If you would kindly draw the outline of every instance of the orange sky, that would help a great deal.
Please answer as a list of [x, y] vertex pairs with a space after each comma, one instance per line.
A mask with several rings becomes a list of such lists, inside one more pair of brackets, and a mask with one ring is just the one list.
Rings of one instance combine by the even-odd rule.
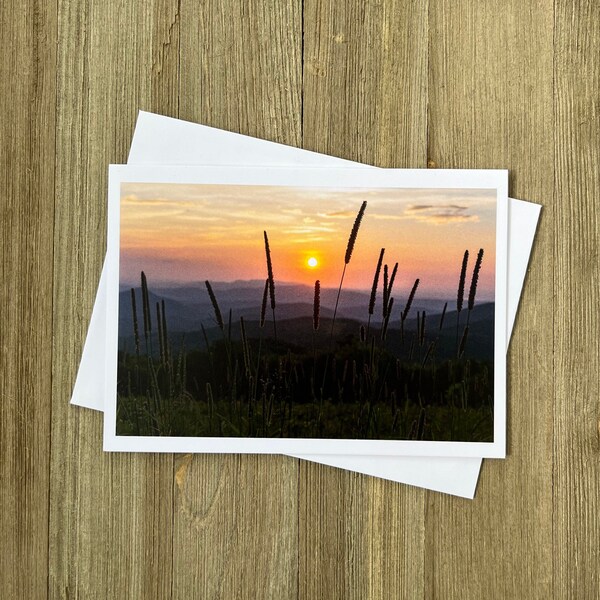
[[[493, 298], [494, 283], [496, 190], [360, 189], [171, 184], [123, 183], [121, 189], [121, 284], [138, 284], [140, 271], [144, 270], [153, 283], [248, 280], [265, 279], [266, 272], [263, 230], [268, 231], [276, 280], [312, 284], [320, 278], [322, 287], [338, 287], [347, 241], [357, 213], [364, 199], [368, 204], [345, 280], [345, 288], [370, 289], [380, 249], [386, 248], [384, 263], [399, 263], [396, 287], [407, 290], [418, 276], [421, 280], [421, 297], [455, 295], [464, 249], [471, 252], [470, 272], [479, 248], [485, 251], [478, 290], [478, 298]], [[310, 269], [306, 262], [312, 256], [318, 260], [317, 267]]]

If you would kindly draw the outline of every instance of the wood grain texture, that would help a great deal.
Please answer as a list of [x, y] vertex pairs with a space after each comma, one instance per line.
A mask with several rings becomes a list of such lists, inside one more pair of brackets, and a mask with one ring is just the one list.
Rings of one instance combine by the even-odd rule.
[[[378, 2], [370, 3], [338, 2], [333, 4], [319, 0], [307, 0], [304, 4], [304, 58], [303, 143], [305, 148], [385, 167], [425, 167], [427, 130], [427, 2]], [[424, 495], [423, 491], [303, 461], [300, 468], [300, 598], [416, 598], [423, 596], [424, 516]]]
[[6, 47], [0, 58], [0, 240], [0, 400], [0, 538], [2, 545], [0, 556], [0, 595], [7, 598], [46, 598], [48, 566], [48, 518], [52, 335], [52, 278], [54, 203], [54, 165], [53, 160], [55, 131], [54, 110], [56, 91], [54, 78], [56, 55], [56, 8], [42, 1], [16, 7], [3, 3], [0, 8], [0, 37]]
[[554, 138], [556, 168], [555, 175], [556, 210], [553, 225], [555, 274], [554, 283], [555, 312], [554, 329], [556, 333], [554, 362], [555, 396], [554, 429], [554, 548], [555, 596], [569, 598], [600, 598], [600, 520], [598, 514], [600, 495], [600, 283], [600, 40], [598, 25], [600, 21], [600, 5], [596, 2], [557, 2], [555, 17], [554, 103], [556, 123]]
[[[196, 455], [183, 457], [176, 462], [173, 552], [173, 597], [185, 600], [196, 598], [296, 598], [298, 583], [298, 461], [292, 458], [274, 457]], [[180, 117], [296, 146], [301, 145], [301, 3], [297, 1], [271, 4], [256, 0], [241, 3], [214, 1], [201, 3], [182, 0], [180, 14], [181, 32]]]
[[[152, 0], [146, 3], [30, 0], [0, 7], [0, 188], [0, 541], [0, 598], [266, 598], [311, 600], [315, 598], [600, 598], [600, 465], [600, 300], [598, 199], [600, 195], [600, 6], [593, 0], [489, 3], [472, 0], [376, 0], [372, 1], [278, 0]], [[106, 455], [101, 451], [101, 416], [68, 405], [104, 255], [107, 164], [125, 161], [138, 109], [150, 110], [386, 167], [499, 167], [511, 169], [511, 194], [545, 205], [509, 354], [509, 459], [485, 462], [476, 499], [469, 502], [285, 457]]]
[[[102, 453], [102, 415], [68, 406], [105, 251], [107, 164], [125, 161], [138, 109], [143, 108], [177, 114], [176, 94], [178, 75], [172, 56], [177, 3], [171, 9], [162, 1], [144, 7], [127, 3], [90, 3], [65, 1], [59, 3], [59, 49], [57, 79], [60, 92], [57, 99], [56, 213], [54, 245], [54, 351], [59, 358], [53, 362], [53, 402], [50, 503], [50, 591], [53, 598], [165, 597], [170, 593], [172, 556], [172, 456], [159, 455], [110, 455]], [[173, 51], [177, 58], [179, 50], [176, 40]]]
[[552, 598], [552, 451], [553, 345], [553, 234], [551, 226], [554, 212], [552, 134], [553, 129], [552, 80], [553, 7], [551, 1], [539, 2], [533, 7], [517, 1], [504, 3], [501, 11], [488, 3], [472, 4], [467, 12], [458, 3], [441, 1], [431, 4], [430, 34], [429, 157], [435, 166], [455, 168], [510, 168], [512, 196], [535, 200], [544, 206], [526, 289], [508, 359], [508, 459], [504, 461], [484, 461], [476, 502], [459, 501], [428, 493], [426, 520], [427, 526], [426, 597], [447, 597]]

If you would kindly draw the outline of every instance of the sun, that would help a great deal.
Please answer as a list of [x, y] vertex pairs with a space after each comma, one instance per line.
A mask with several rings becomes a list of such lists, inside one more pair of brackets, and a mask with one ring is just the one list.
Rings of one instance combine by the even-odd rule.
[[313, 268], [317, 267], [318, 263], [318, 260], [314, 257], [310, 257], [307, 261], [307, 265], [311, 268]]

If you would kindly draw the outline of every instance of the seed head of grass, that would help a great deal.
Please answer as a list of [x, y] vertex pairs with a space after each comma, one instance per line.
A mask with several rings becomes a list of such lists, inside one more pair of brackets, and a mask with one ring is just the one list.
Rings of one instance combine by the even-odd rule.
[[468, 250], [465, 250], [462, 263], [460, 275], [459, 282], [457, 297], [457, 311], [459, 314], [462, 309], [464, 296], [464, 291], [466, 272], [468, 262], [469, 254]]
[[470, 311], [473, 309], [480, 270], [484, 251], [481, 248], [478, 253], [475, 265], [473, 271], [468, 301], [468, 310]]
[[274, 277], [271, 256], [271, 252], [267, 233], [268, 232], [264, 231], [264, 238], [266, 258], [270, 297], [271, 309], [275, 309], [276, 305], [275, 298]]
[[320, 311], [320, 279], [315, 281], [314, 291], [313, 314], [313, 327], [314, 331], [317, 331], [319, 327]]
[[366, 201], [363, 201], [356, 218], [349, 238], [346, 250], [345, 257], [345, 264], [348, 264], [350, 261], [360, 226], [363, 217], [366, 209], [367, 203]]
[[412, 304], [414, 297], [420, 281], [421, 280], [417, 278], [415, 281], [410, 293], [404, 310], [401, 316], [402, 321], [406, 320]]
[[370, 298], [368, 311], [370, 315], [373, 315], [376, 298], [376, 295], [378, 284], [382, 263], [383, 258], [385, 250], [386, 249], [382, 248], [379, 257], [375, 272]]
[[391, 308], [389, 305], [390, 298], [392, 293], [394, 282], [397, 273], [398, 267], [398, 263], [396, 262], [390, 276], [388, 285], [387, 290], [387, 298], [388, 302], [385, 308], [385, 315], [386, 317]]
[[383, 282], [383, 296], [382, 315], [385, 319], [387, 309], [388, 297], [389, 293], [388, 288], [389, 277], [388, 266], [387, 264], [384, 265]]
[[220, 329], [224, 332], [224, 323], [221, 311], [217, 300], [211, 285], [207, 279], [205, 283], [213, 309], [215, 314], [215, 318]]

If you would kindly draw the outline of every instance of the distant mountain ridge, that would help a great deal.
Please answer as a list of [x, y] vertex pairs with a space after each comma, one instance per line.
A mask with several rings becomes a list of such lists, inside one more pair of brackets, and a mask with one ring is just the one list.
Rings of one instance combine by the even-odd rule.
[[[202, 323], [205, 327], [214, 325], [214, 312], [204, 283], [183, 286], [155, 287], [150, 286], [149, 297], [151, 308], [151, 315], [154, 319], [156, 312], [155, 303], [165, 300], [167, 321], [171, 331], [187, 331], [199, 329]], [[265, 281], [211, 282], [225, 320], [231, 308], [233, 320], [238, 320], [241, 315], [248, 319], [259, 319]], [[276, 313], [278, 320], [312, 315], [314, 291], [311, 285], [276, 283]], [[338, 317], [364, 321], [368, 320], [368, 310], [370, 291], [342, 290], [338, 312]], [[424, 310], [430, 315], [441, 314], [445, 301], [433, 298], [420, 298], [418, 290], [411, 309], [411, 313]], [[120, 291], [119, 306], [119, 323], [121, 328], [130, 327], [132, 322], [132, 313], [130, 289]], [[332, 316], [338, 290], [333, 288], [321, 288], [321, 314], [325, 317]], [[395, 312], [403, 309], [408, 295], [408, 291], [395, 289]], [[379, 288], [372, 323], [382, 322], [381, 286]], [[135, 289], [139, 319], [141, 315], [141, 291], [139, 287]], [[452, 304], [449, 300], [448, 310], [452, 310]]]
[[[169, 335], [175, 341], [185, 335], [186, 347], [199, 347], [202, 343], [201, 326], [205, 328], [210, 340], [220, 339], [221, 334], [217, 327], [213, 308], [204, 285], [196, 285], [149, 290], [151, 323], [156, 324], [156, 304], [164, 301]], [[277, 302], [276, 311], [278, 335], [300, 345], [308, 344], [312, 337], [313, 291], [308, 285], [276, 285]], [[242, 282], [237, 286], [217, 283], [213, 285], [224, 320], [228, 322], [231, 309], [232, 332], [238, 331], [242, 315], [247, 324], [248, 335], [258, 337], [261, 306], [264, 282]], [[357, 335], [361, 324], [367, 325], [370, 293], [343, 289], [337, 314], [336, 329], [342, 335]], [[493, 353], [493, 332], [495, 305], [489, 302], [476, 303], [470, 318], [472, 347], [487, 356]], [[426, 311], [427, 331], [432, 334], [438, 329], [444, 302], [438, 299], [419, 298], [417, 293], [405, 325], [405, 332], [415, 332], [417, 312]], [[119, 332], [120, 346], [131, 346], [133, 339], [133, 319], [130, 289], [119, 294]], [[320, 317], [321, 321], [320, 337], [325, 339], [324, 333], [330, 325], [338, 289], [321, 289]], [[388, 332], [395, 346], [399, 337], [400, 315], [407, 297], [397, 296]], [[444, 321], [444, 337], [450, 345], [455, 338], [456, 314], [455, 301], [449, 302]], [[380, 290], [371, 322], [371, 332], [379, 331], [381, 327], [381, 294]], [[138, 325], [141, 333], [143, 325], [141, 289], [135, 289]], [[268, 305], [263, 335], [270, 336], [272, 331], [272, 313]], [[466, 306], [461, 315], [461, 330], [466, 325]], [[156, 333], [155, 325], [151, 330]]]

